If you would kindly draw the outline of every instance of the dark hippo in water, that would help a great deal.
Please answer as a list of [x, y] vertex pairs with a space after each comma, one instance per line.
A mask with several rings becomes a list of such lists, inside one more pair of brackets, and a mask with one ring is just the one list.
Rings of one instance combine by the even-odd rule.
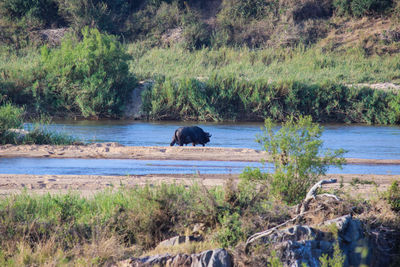
[[191, 143], [192, 143], [194, 147], [196, 144], [202, 144], [203, 146], [210, 141], [210, 139], [211, 135], [208, 133], [203, 131], [200, 127], [196, 126], [192, 126], [188, 127], [181, 127], [176, 130], [174, 134], [172, 142], [171, 141], [170, 146], [174, 146], [176, 142], [179, 146], [182, 146]]

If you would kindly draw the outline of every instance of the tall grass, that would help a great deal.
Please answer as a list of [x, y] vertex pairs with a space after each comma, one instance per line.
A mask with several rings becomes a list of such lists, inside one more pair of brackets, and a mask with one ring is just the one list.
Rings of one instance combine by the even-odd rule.
[[296, 81], [308, 83], [314, 83], [327, 82], [351, 84], [356, 83], [394, 82], [400, 82], [400, 55], [367, 56], [363, 50], [355, 48], [346, 52], [335, 52], [323, 51], [316, 47], [307, 49], [302, 46], [294, 48], [268, 48], [257, 50], [252, 50], [245, 47], [241, 48], [230, 48], [224, 47], [217, 49], [203, 49], [190, 52], [180, 47], [143, 49], [141, 42], [128, 45], [128, 51], [134, 58], [131, 65], [131, 71], [142, 79], [147, 79], [162, 75], [163, 76], [178, 78], [210, 77], [214, 74], [221, 76], [227, 76], [231, 75], [252, 81], [260, 79], [264, 79], [272, 82], [287, 81]]
[[143, 97], [144, 102], [143, 109], [149, 118], [159, 120], [169, 120], [173, 119], [184, 120], [224, 121], [229, 120], [261, 121], [268, 117], [278, 121], [284, 121], [288, 116], [311, 115], [314, 121], [327, 122], [336, 122], [380, 124], [398, 124], [400, 120], [400, 94], [376, 90], [368, 88], [350, 88], [342, 84], [328, 83], [308, 83], [293, 81], [273, 82], [263, 79], [248, 81], [231, 75], [227, 77], [215, 75], [203, 81], [197, 79], [183, 78], [176, 81], [170, 78], [157, 80], [152, 89], [144, 92]]
[[[386, 92], [364, 88], [350, 88], [348, 84], [387, 82], [400, 82], [400, 55], [368, 56], [360, 49], [355, 48], [343, 53], [323, 51], [317, 47], [307, 48], [301, 46], [291, 49], [286, 48], [253, 50], [246, 48], [235, 48], [203, 49], [191, 51], [175, 46], [167, 49], [161, 48], [149, 48], [138, 43], [121, 47], [131, 56], [129, 76], [157, 80], [154, 88], [144, 96], [144, 108], [150, 119], [197, 120], [253, 120], [262, 121], [266, 116], [281, 120], [291, 114], [312, 115], [315, 120], [320, 121], [355, 122], [385, 124], [399, 124], [399, 98], [395, 92]], [[51, 90], [52, 94], [41, 94], [41, 88], [52, 88], [40, 74], [38, 70], [40, 63], [38, 51], [30, 50], [24, 53], [11, 53], [8, 58], [5, 51], [0, 58], [0, 75], [1, 97], [20, 105], [24, 103], [29, 111], [43, 112], [51, 108], [51, 114], [62, 116], [74, 109], [77, 105], [74, 101], [63, 101], [56, 97], [56, 102], [51, 97], [55, 91]], [[106, 104], [96, 104], [96, 109], [109, 116], [121, 112], [122, 106], [112, 102], [114, 109], [110, 110]], [[82, 89], [69, 86], [76, 96], [83, 94]], [[58, 89], [64, 92], [68, 86], [56, 82]], [[58, 68], [52, 68], [52, 77], [57, 80]], [[117, 94], [113, 94], [122, 101], [127, 98]], [[97, 86], [92, 86], [92, 91], [97, 92]], [[82, 109], [89, 106], [81, 103]], [[94, 99], [88, 97], [89, 104]]]

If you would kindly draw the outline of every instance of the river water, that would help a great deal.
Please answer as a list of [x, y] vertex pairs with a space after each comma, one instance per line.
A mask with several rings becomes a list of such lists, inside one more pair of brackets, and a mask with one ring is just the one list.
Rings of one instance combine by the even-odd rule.
[[[265, 171], [273, 171], [272, 164], [263, 165], [255, 162], [235, 162], [213, 161], [187, 161], [165, 160], [140, 160], [118, 159], [68, 159], [46, 158], [0, 158], [0, 173], [8, 174], [63, 175], [135, 175], [158, 174], [172, 174], [176, 173], [183, 174], [237, 174], [242, 172], [245, 167], [259, 167]], [[400, 174], [400, 165], [344, 165], [343, 169], [333, 168], [329, 168], [327, 173], [333, 174], [337, 173], [350, 174], [389, 174], [396, 175]]]
[[[198, 125], [206, 131], [212, 134], [211, 141], [206, 146], [221, 147], [231, 147], [261, 149], [261, 145], [255, 142], [256, 136], [262, 134], [262, 123], [231, 123], [227, 124], [205, 123], [195, 124], [191, 123], [171, 122], [155, 122], [121, 121], [59, 121], [50, 128], [73, 135], [85, 142], [118, 142], [124, 145], [131, 146], [168, 146], [176, 129], [181, 126]], [[325, 129], [322, 136], [325, 148], [334, 149], [342, 148], [348, 151], [344, 156], [350, 158], [381, 159], [400, 159], [400, 126], [341, 125], [330, 125], [323, 125]]]
[[[221, 124], [211, 123], [155, 122], [127, 121], [57, 121], [50, 129], [72, 135], [85, 142], [117, 142], [129, 146], [169, 146], [174, 132], [179, 126], [197, 125], [212, 134], [211, 141], [207, 146], [220, 147], [232, 147], [262, 149], [259, 143], [255, 142], [256, 136], [262, 134], [262, 123], [225, 123]], [[110, 175], [136, 175], [180, 173], [184, 174], [209, 173], [241, 173], [246, 166], [261, 167], [266, 171], [272, 171], [272, 166], [246, 162], [184, 161], [170, 161], [95, 159], [66, 159], [0, 158], [0, 173], [31, 174], [43, 175], [48, 174], [71, 174]], [[353, 158], [378, 159], [400, 159], [400, 126], [338, 125], [324, 125], [325, 130], [322, 136], [324, 143], [324, 148], [335, 149], [342, 148], [348, 150], [344, 157]], [[342, 170], [330, 167], [327, 173], [380, 174], [400, 174], [400, 165], [346, 165]]]

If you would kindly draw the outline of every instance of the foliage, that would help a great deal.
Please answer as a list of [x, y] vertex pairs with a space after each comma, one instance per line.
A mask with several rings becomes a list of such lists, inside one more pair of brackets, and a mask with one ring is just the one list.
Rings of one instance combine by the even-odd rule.
[[223, 3], [223, 12], [227, 12], [225, 14], [233, 18], [240, 19], [259, 19], [263, 18], [266, 14], [270, 6], [276, 4], [277, 1], [255, 0], [225, 0]]
[[50, 130], [48, 127], [50, 120], [44, 118], [36, 122], [30, 127], [28, 127], [28, 131], [22, 129], [24, 120], [24, 115], [25, 111], [24, 108], [20, 108], [9, 103], [0, 106], [0, 144], [41, 144], [64, 145], [72, 144], [77, 142], [76, 139], [63, 133], [58, 133]]
[[391, 0], [335, 0], [333, 2], [334, 6], [338, 15], [351, 15], [356, 17], [360, 17], [368, 15], [373, 15], [382, 13], [392, 7], [393, 1]]
[[0, 106], [0, 144], [4, 144], [13, 143], [17, 142], [17, 135], [16, 131], [22, 127], [23, 123], [23, 116], [24, 110], [23, 108], [19, 108], [15, 106], [10, 103], [6, 103]]
[[82, 144], [76, 138], [65, 133], [61, 132], [57, 132], [49, 128], [51, 124], [51, 119], [43, 117], [28, 126], [27, 129], [28, 133], [19, 141], [19, 143], [26, 144], [35, 144], [42, 145], [46, 144], [53, 145], [61, 145]]
[[391, 209], [397, 212], [399, 212], [400, 210], [400, 189], [398, 181], [393, 181], [391, 185], [385, 193], [384, 197], [388, 203], [391, 207]]
[[0, 13], [5, 16], [10, 20], [20, 20], [24, 24], [29, 27], [40, 26], [49, 26], [56, 23], [62, 23], [62, 19], [59, 14], [57, 0], [0, 0]]
[[323, 129], [319, 124], [312, 123], [311, 117], [299, 117], [297, 121], [292, 115], [282, 126], [279, 130], [275, 130], [275, 126], [270, 118], [265, 121], [265, 128], [263, 136], [257, 140], [271, 156], [272, 161], [274, 165], [274, 173], [267, 177], [270, 181], [272, 194], [283, 200], [289, 204], [296, 204], [303, 200], [310, 187], [315, 184], [319, 177], [325, 174], [329, 165], [335, 165], [340, 166], [343, 162], [342, 156], [344, 152], [343, 150], [329, 151], [325, 151], [324, 155], [321, 155], [322, 141], [320, 139]]
[[0, 106], [0, 135], [4, 135], [7, 130], [12, 129], [17, 129], [21, 128], [23, 124], [23, 119], [22, 121], [24, 110], [15, 106], [10, 103], [6, 103]]
[[243, 240], [245, 237], [243, 232], [239, 214], [235, 212], [235, 213], [231, 214], [227, 213], [220, 215], [219, 220], [221, 224], [221, 228], [217, 231], [216, 239], [220, 245], [224, 248], [231, 247], [235, 246], [238, 242]]
[[197, 49], [208, 46], [210, 38], [210, 31], [207, 25], [198, 18], [200, 17], [194, 15], [192, 12], [188, 12], [184, 17], [182, 22], [183, 30], [183, 36], [184, 40], [183, 45], [185, 48], [190, 50]]
[[131, 12], [140, 5], [144, 1], [136, 0], [125, 1], [123, 0], [114, 1], [116, 0], [57, 0], [60, 7], [61, 12], [63, 16], [77, 32], [87, 26], [97, 28], [112, 34], [119, 34]]
[[143, 99], [143, 110], [150, 119], [163, 120], [203, 120], [209, 121], [238, 120], [261, 120], [266, 117], [279, 121], [285, 121], [287, 115], [310, 115], [315, 121], [357, 122], [387, 124], [395, 124], [400, 122], [398, 108], [400, 104], [400, 98], [394, 93], [375, 90], [368, 88], [350, 88], [340, 84], [307, 84], [291, 81], [272, 83], [264, 79], [249, 81], [231, 76], [225, 77], [214, 75], [204, 82], [196, 79], [184, 78], [176, 81], [170, 78], [159, 78], [150, 90], [144, 92]]
[[128, 68], [127, 61], [129, 57], [124, 51], [121, 45], [112, 36], [105, 34], [101, 34], [98, 30], [85, 28], [82, 32], [83, 36], [83, 40], [78, 42], [71, 36], [63, 41], [61, 48], [50, 50], [46, 47], [42, 47], [42, 64], [43, 78], [35, 83], [32, 88], [37, 106], [44, 107], [48, 106], [48, 111], [54, 112], [73, 113], [87, 117], [117, 116], [122, 112], [129, 93], [135, 84], [135, 80], [132, 74], [129, 73]]
[[344, 266], [345, 258], [339, 246], [338, 242], [336, 242], [334, 246], [334, 250], [333, 255], [332, 257], [328, 257], [327, 253], [319, 258], [321, 266], [322, 267], [342, 267]]

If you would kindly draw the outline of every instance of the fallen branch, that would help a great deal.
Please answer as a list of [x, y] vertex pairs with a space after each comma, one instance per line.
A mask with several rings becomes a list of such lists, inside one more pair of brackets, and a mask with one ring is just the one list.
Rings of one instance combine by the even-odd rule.
[[269, 235], [281, 227], [286, 225], [291, 222], [295, 221], [300, 217], [307, 214], [318, 211], [322, 209], [322, 207], [319, 208], [311, 211], [309, 211], [299, 214], [293, 218], [285, 222], [267, 230], [253, 234], [251, 237], [250, 236], [246, 242], [246, 246], [251, 243], [258, 239]]
[[[302, 205], [300, 207], [300, 211], [298, 215], [291, 219], [285, 222], [267, 230], [260, 232], [254, 234], [247, 239], [246, 244], [246, 248], [251, 243], [260, 238], [267, 236], [271, 234], [276, 230], [286, 225], [291, 222], [293, 222], [305, 215], [309, 213], [315, 212], [321, 210], [322, 206], [317, 209], [310, 211], [306, 211], [307, 208], [308, 210], [308, 205], [312, 199], [315, 199], [317, 195], [316, 194], [317, 190], [324, 184], [335, 183], [338, 181], [335, 179], [330, 179], [328, 180], [322, 180], [317, 183], [310, 189], [305, 198]], [[334, 198], [336, 200], [340, 201], [340, 199], [336, 196], [332, 194], [322, 194], [318, 196], [330, 197]]]
[[[335, 183], [338, 181], [335, 179], [330, 179], [328, 180], [322, 180], [317, 183], [313, 186], [312, 187], [307, 194], [302, 204], [299, 212], [300, 214], [305, 212], [308, 208], [308, 206], [311, 200], [315, 199], [316, 197], [317, 190], [320, 188], [325, 184]], [[339, 198], [334, 195], [328, 194], [325, 195], [328, 196], [333, 197], [336, 199], [338, 199]]]

